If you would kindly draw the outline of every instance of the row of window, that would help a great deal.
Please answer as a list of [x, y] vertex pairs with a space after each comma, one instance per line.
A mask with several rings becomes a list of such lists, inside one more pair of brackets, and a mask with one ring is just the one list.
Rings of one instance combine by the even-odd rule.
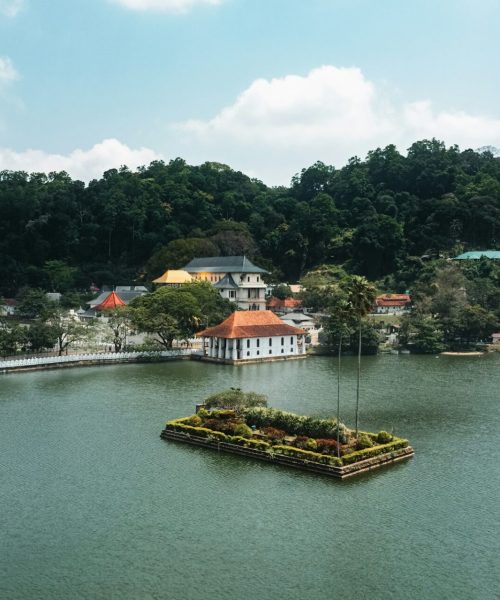
[[[260, 340], [258, 337], [256, 340], [256, 347], [259, 348], [260, 346]], [[246, 347], [250, 349], [250, 339], [247, 339], [246, 343]], [[285, 338], [281, 336], [281, 345], [284, 346], [285, 342]], [[290, 336], [290, 344], [292, 344], [293, 346], [294, 340], [294, 336]], [[272, 346], [273, 340], [273, 338], [269, 338], [269, 346]]]
[[[269, 349], [269, 354], [271, 355], [273, 353], [272, 349]], [[256, 352], [256, 355], [260, 355], [260, 351], [258, 349]], [[290, 349], [290, 353], [293, 353], [294, 351], [293, 347], [291, 348]], [[282, 355], [284, 353], [284, 349], [282, 347], [281, 351]], [[250, 356], [250, 351], [247, 351], [247, 356]]]
[[[221, 280], [225, 275], [226, 274], [216, 275], [212, 275], [205, 274], [201, 275], [197, 275], [196, 278], [202, 280], [210, 281], [214, 283], [215, 283]], [[247, 282], [251, 282], [251, 276], [246, 276]], [[260, 282], [260, 276], [256, 276], [256, 282]], [[243, 281], [245, 277], [243, 274], [241, 277], [241, 281]]]

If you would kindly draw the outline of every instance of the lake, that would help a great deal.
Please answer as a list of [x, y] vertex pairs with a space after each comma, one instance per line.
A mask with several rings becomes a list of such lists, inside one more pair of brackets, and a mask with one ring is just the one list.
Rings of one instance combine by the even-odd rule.
[[[236, 367], [192, 362], [122, 365], [4, 375], [0, 379], [0, 598], [5, 599], [44, 599], [293, 600], [306, 598], [484, 600], [498, 598], [500, 542], [499, 503], [500, 354], [479, 357], [381, 356], [363, 358], [360, 427], [370, 431], [387, 430], [409, 439], [417, 454], [409, 461], [344, 481], [161, 440], [159, 436], [166, 420], [193, 413], [195, 404], [208, 395], [231, 386], [266, 393], [273, 407], [316, 416], [336, 415], [336, 366], [334, 358], [316, 357], [305, 360]], [[354, 418], [356, 358], [343, 359], [342, 419], [351, 426]]]

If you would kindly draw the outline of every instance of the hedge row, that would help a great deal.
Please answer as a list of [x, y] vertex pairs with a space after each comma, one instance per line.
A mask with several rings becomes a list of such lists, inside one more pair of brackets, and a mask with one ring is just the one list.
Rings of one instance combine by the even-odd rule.
[[272, 445], [263, 440], [255, 440], [246, 438], [242, 436], [233, 436], [225, 434], [225, 433], [202, 427], [196, 427], [184, 424], [184, 422], [190, 418], [184, 418], [182, 419], [178, 419], [167, 422], [166, 427], [168, 429], [188, 433], [192, 433], [198, 437], [215, 439], [218, 441], [222, 441], [239, 445], [250, 448], [267, 451]]
[[382, 445], [375, 446], [361, 450], [345, 455], [342, 459], [342, 464], [347, 465], [380, 455], [388, 453], [408, 446], [408, 440], [402, 439], [397, 439], [391, 443]]
[[322, 464], [338, 466], [342, 466], [342, 460], [336, 457], [306, 450], [299, 449], [291, 446], [281, 445], [273, 446], [273, 452], [275, 453], [320, 463]]
[[[269, 426], [284, 430], [289, 434], [318, 438], [335, 438], [337, 434], [337, 424], [335, 419], [317, 419], [310, 417], [295, 414], [270, 408], [251, 408], [244, 411], [245, 419], [247, 424], [256, 426], [257, 428]], [[341, 422], [340, 427], [340, 436], [343, 444], [345, 442], [345, 427]]]

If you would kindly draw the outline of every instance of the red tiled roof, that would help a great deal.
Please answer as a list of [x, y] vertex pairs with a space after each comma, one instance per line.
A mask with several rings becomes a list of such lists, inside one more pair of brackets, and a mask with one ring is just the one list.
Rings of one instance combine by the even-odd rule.
[[224, 321], [218, 325], [204, 330], [195, 335], [199, 337], [219, 337], [229, 339], [239, 338], [270, 337], [284, 335], [303, 335], [307, 333], [304, 330], [285, 324], [280, 318], [270, 311], [266, 310], [264, 311], [237, 311], [232, 314]]
[[384, 294], [377, 296], [376, 301], [376, 306], [403, 306], [411, 302], [411, 297], [407, 294]]
[[273, 308], [277, 309], [282, 308], [296, 308], [302, 304], [300, 300], [293, 298], [280, 299], [273, 296], [266, 303], [267, 308]]
[[125, 306], [125, 302], [121, 299], [115, 291], [114, 291], [109, 294], [101, 304], [95, 306], [95, 310], [106, 310], [113, 309], [118, 307]]

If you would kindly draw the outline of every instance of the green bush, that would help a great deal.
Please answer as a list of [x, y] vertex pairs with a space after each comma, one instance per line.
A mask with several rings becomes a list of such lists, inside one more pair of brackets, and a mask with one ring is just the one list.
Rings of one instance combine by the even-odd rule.
[[385, 444], [389, 443], [393, 440], [393, 436], [387, 432], [385, 431], [379, 431], [376, 437], [376, 441], [380, 444]]
[[317, 443], [315, 439], [311, 438], [309, 438], [306, 443], [306, 449], [312, 451], [316, 451], [317, 449]]
[[228, 439], [227, 435], [221, 432], [202, 427], [196, 427], [179, 422], [181, 420], [175, 420], [167, 423], [167, 429], [172, 429], [172, 430], [191, 434], [198, 437], [215, 439], [219, 441], [224, 441]]
[[208, 408], [226, 408], [243, 409], [249, 407], [256, 407], [267, 406], [267, 396], [253, 392], [244, 392], [239, 388], [230, 388], [230, 389], [214, 394], [206, 399], [205, 404]]
[[310, 461], [328, 465], [341, 466], [341, 460], [335, 457], [293, 447], [284, 445], [274, 446], [273, 450], [275, 453]]
[[261, 450], [267, 450], [270, 448], [270, 444], [262, 440], [254, 440], [239, 436], [233, 436], [227, 440], [232, 443], [250, 448]]
[[247, 425], [244, 423], [237, 423], [233, 429], [233, 432], [235, 436], [240, 436], [246, 438], [251, 438], [253, 433], [252, 429]]
[[[264, 427], [273, 427], [284, 430], [291, 435], [297, 435], [318, 438], [336, 438], [337, 432], [337, 424], [335, 419], [316, 419], [270, 408], [250, 408], [243, 411], [248, 425], [254, 425], [259, 428]], [[347, 439], [347, 429], [341, 422], [340, 427], [340, 438], [342, 443], [346, 443]]]
[[398, 439], [391, 443], [372, 447], [345, 455], [342, 459], [344, 465], [352, 464], [356, 462], [384, 454], [389, 454], [392, 452], [408, 446], [408, 440]]
[[373, 446], [374, 445], [372, 440], [369, 435], [365, 433], [361, 433], [357, 441], [356, 446], [358, 450], [361, 450], [369, 448]]

